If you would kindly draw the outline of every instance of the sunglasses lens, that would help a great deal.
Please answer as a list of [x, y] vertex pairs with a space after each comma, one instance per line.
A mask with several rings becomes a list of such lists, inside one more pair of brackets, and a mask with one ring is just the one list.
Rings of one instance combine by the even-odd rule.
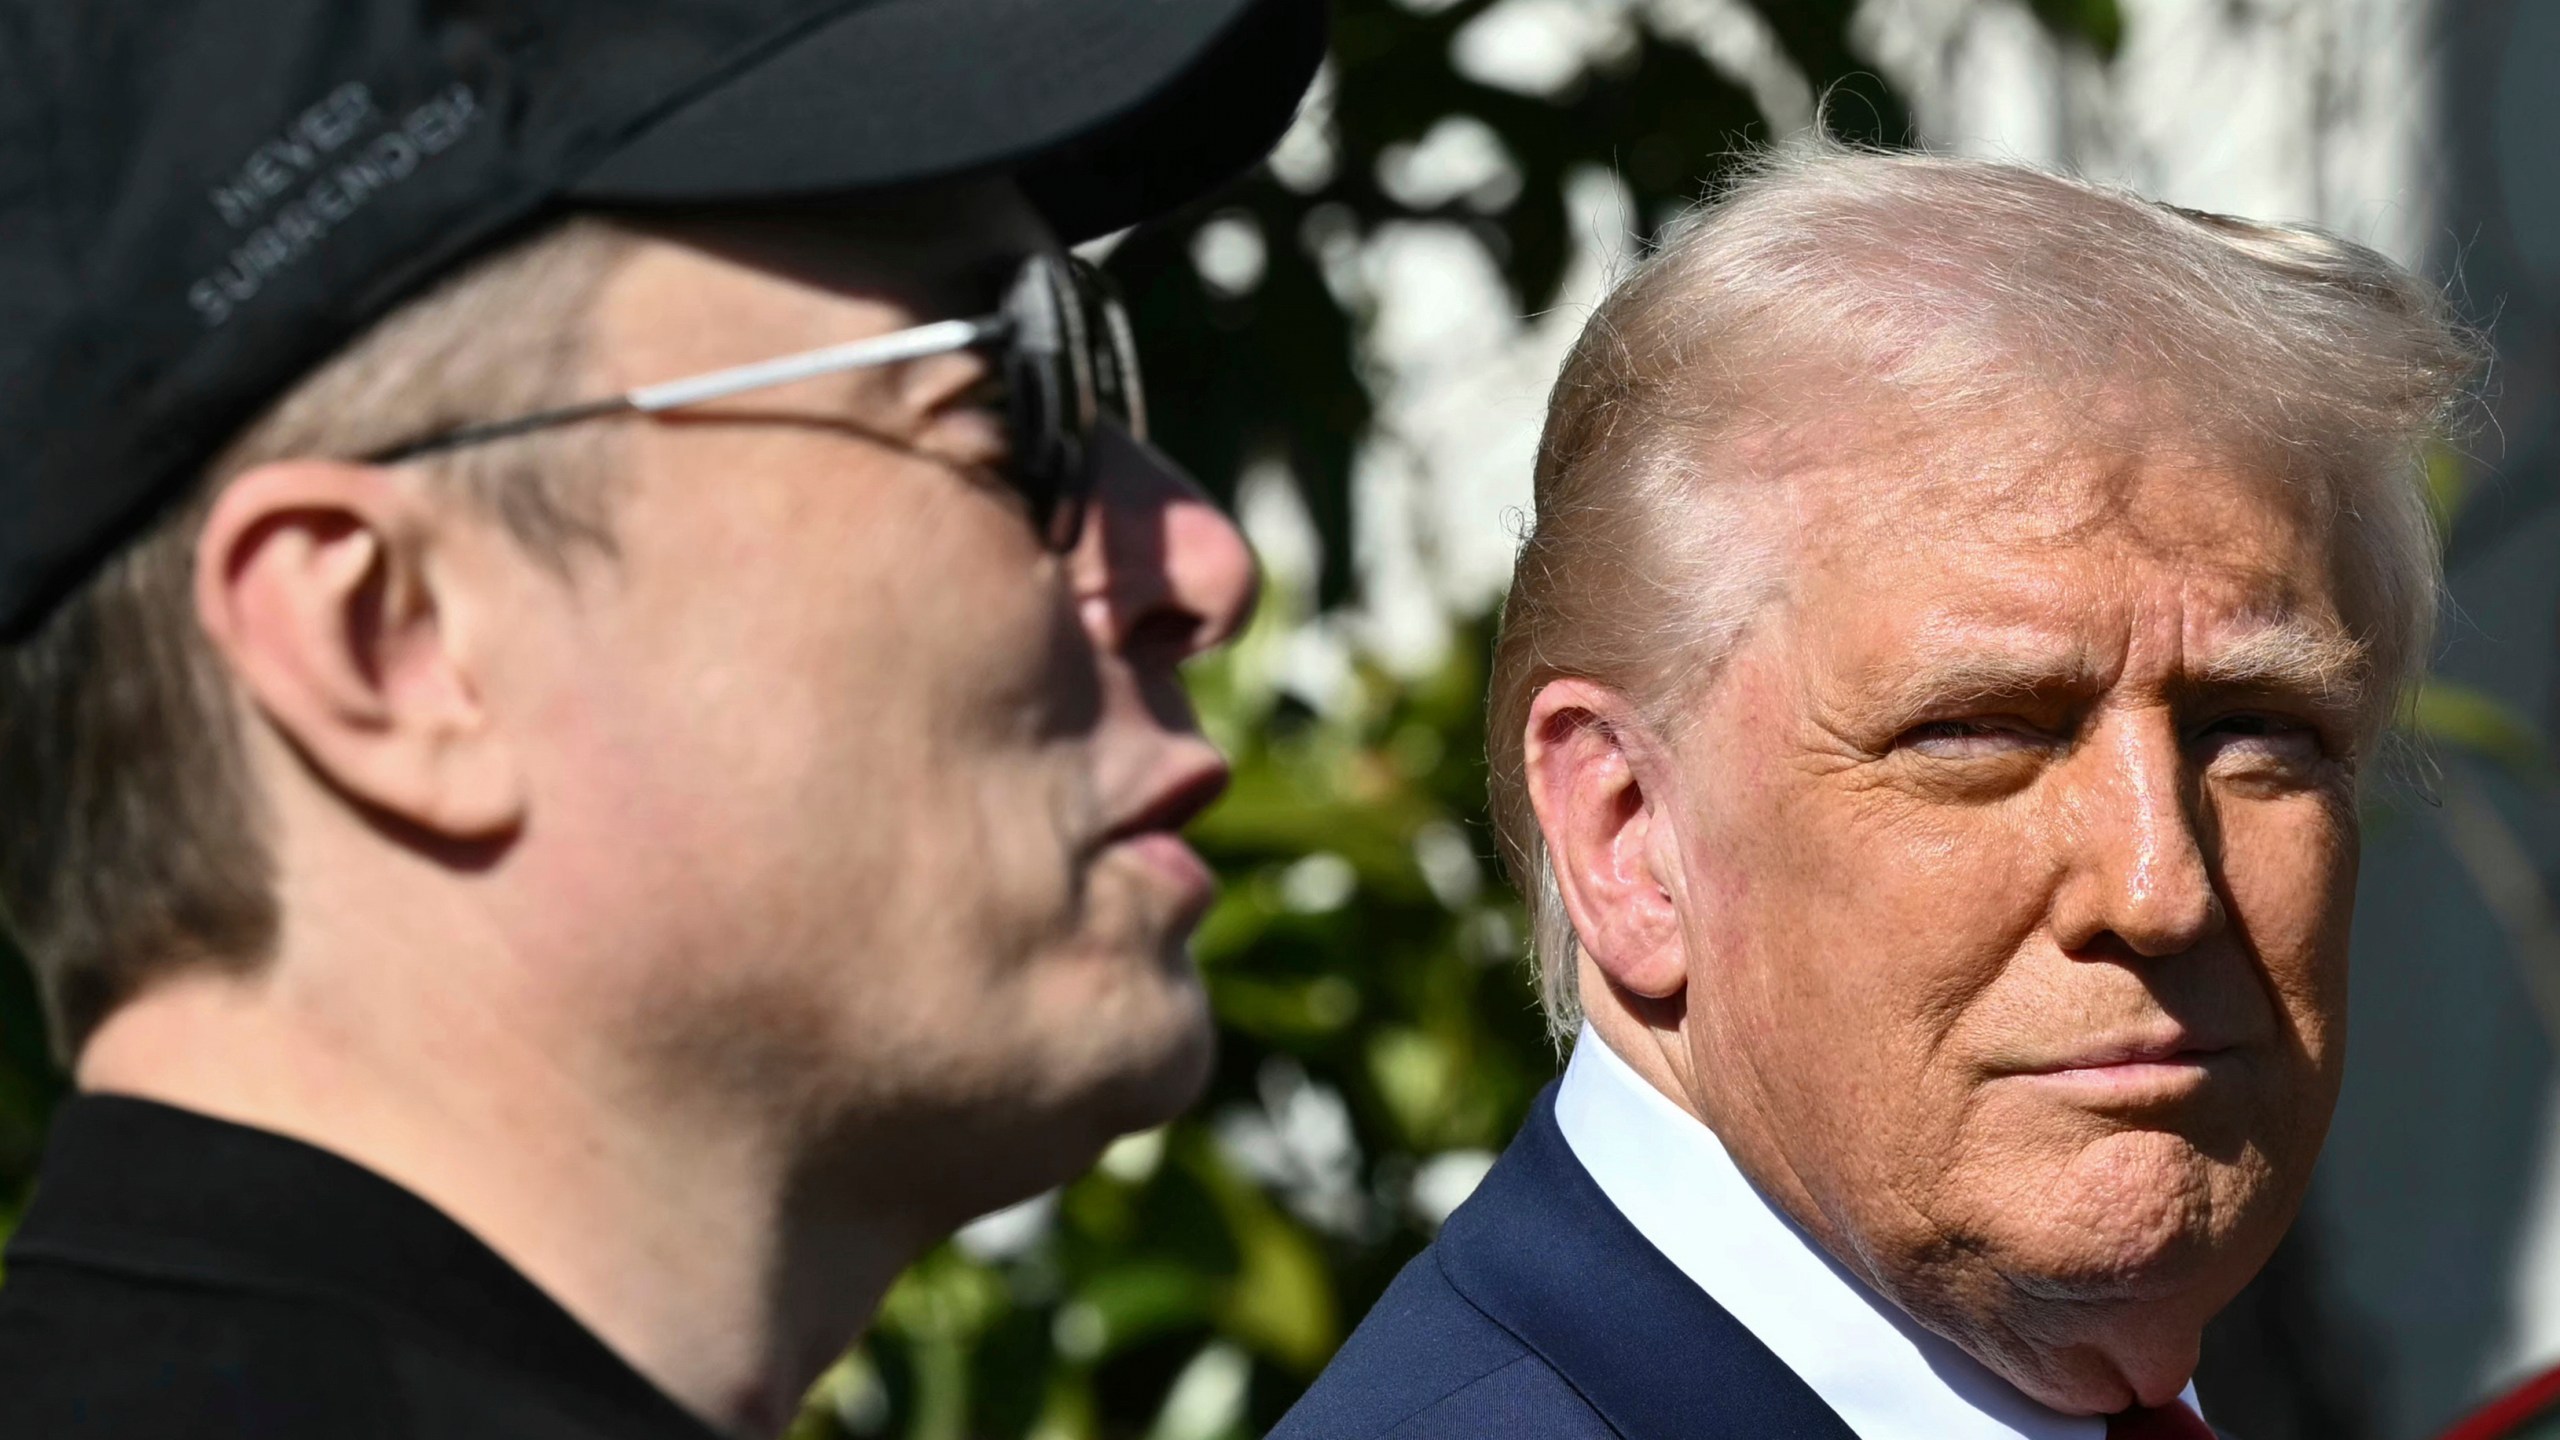
[[1010, 331], [1002, 351], [1013, 454], [1011, 477], [1026, 501], [1034, 527], [1052, 549], [1061, 549], [1062, 509], [1078, 510], [1082, 507], [1062, 505], [1062, 495], [1076, 485], [1085, 465], [1082, 441], [1086, 428], [1077, 412], [1077, 387], [1069, 358], [1074, 348], [1055, 261], [1037, 257], [1025, 266], [1005, 302]]
[[1107, 417], [1143, 439], [1146, 420], [1130, 323], [1107, 277], [1080, 259], [1041, 257], [1027, 265], [1007, 304], [1013, 330], [1006, 360], [1018, 483], [1029, 504], [1033, 523], [1051, 549], [1071, 549], [1080, 534], [1094, 484], [1091, 450], [1097, 425]]
[[1117, 288], [1103, 271], [1080, 260], [1072, 260], [1069, 267], [1076, 284], [1095, 381], [1097, 404], [1102, 413], [1115, 419], [1136, 438], [1145, 439], [1147, 431], [1145, 405], [1133, 329]]
[[1017, 347], [1005, 355], [1005, 401], [1012, 453], [1008, 476], [1027, 503], [1033, 525], [1046, 537], [1052, 533], [1051, 515], [1056, 507], [1056, 478], [1061, 472], [1062, 458], [1055, 453], [1063, 433], [1057, 418], [1058, 398], [1056, 378], [1045, 357]]

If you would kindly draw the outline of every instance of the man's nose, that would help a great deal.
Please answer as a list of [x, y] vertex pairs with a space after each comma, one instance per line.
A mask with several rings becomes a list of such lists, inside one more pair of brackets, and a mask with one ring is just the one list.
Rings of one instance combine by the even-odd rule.
[[1173, 664], [1226, 642], [1244, 624], [1257, 600], [1260, 580], [1251, 551], [1233, 522], [1177, 465], [1115, 424], [1105, 424], [1095, 437], [1095, 482], [1089, 515], [1070, 564], [1088, 625], [1104, 647], [1141, 664]]
[[2187, 952], [2219, 929], [2225, 917], [2208, 858], [2209, 827], [2173, 724], [2163, 716], [2155, 721], [2127, 722], [2102, 732], [2076, 759], [2062, 839], [2064, 879], [2056, 898], [2054, 936], [2065, 953], [2104, 959], [2109, 935], [2140, 957], [2155, 958]]

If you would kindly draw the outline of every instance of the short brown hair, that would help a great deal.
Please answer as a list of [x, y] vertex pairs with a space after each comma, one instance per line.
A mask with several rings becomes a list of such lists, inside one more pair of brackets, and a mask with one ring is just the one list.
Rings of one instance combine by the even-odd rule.
[[[109, 1012], [154, 978], [182, 965], [253, 969], [271, 952], [279, 920], [261, 807], [246, 771], [229, 683], [197, 620], [193, 598], [195, 540], [223, 482], [259, 464], [299, 456], [357, 456], [459, 424], [498, 418], [570, 400], [586, 373], [587, 317], [628, 236], [599, 218], [566, 218], [476, 262], [391, 313], [304, 378], [234, 439], [193, 492], [103, 566], [0, 663], [0, 912], [33, 965], [60, 1055], [70, 1059]], [[604, 537], [598, 464], [578, 464], [568, 436], [538, 436], [454, 452], [431, 463], [537, 555], [556, 559], [575, 543]]]

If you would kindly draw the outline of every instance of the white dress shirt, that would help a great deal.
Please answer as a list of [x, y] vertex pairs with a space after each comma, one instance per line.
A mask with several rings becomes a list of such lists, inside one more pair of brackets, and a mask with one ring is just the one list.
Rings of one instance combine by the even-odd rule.
[[1655, 1247], [1792, 1370], [1863, 1440], [2104, 1440], [2104, 1419], [2060, 1414], [2032, 1400], [1951, 1342], [1924, 1328], [1845, 1271], [1785, 1214], [1755, 1191], [1712, 1131], [1651, 1086], [1586, 1026], [1562, 1080], [1554, 1113], [1568, 1146], [1616, 1209]]

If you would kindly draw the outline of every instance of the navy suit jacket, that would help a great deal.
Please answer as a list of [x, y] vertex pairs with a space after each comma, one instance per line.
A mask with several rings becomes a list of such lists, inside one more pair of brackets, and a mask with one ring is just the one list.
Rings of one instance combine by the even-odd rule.
[[1438, 1239], [1408, 1266], [1269, 1440], [1854, 1440], [1854, 1433], [1783, 1363], [1662, 1255], [1614, 1208], [1571, 1152], [1554, 1119], [1554, 1085], [1539, 1097], [1524, 1128], [1472, 1197], [1451, 1216]]

